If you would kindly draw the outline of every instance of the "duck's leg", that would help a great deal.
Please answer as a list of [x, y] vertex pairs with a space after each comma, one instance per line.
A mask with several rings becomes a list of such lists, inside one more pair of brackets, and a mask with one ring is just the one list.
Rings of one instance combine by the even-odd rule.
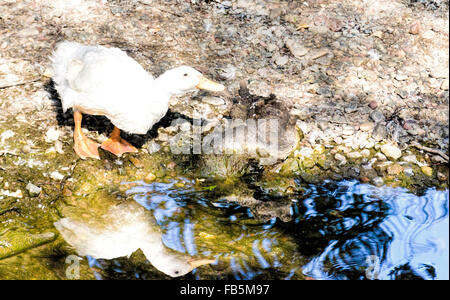
[[116, 127], [114, 127], [109, 139], [105, 141], [101, 144], [101, 148], [110, 152], [114, 154], [120, 158], [123, 153], [132, 152], [137, 152], [138, 150], [133, 146], [129, 143], [120, 137], [120, 129]]
[[98, 151], [99, 144], [91, 140], [84, 135], [81, 130], [81, 126], [82, 116], [81, 112], [76, 111], [74, 114], [75, 127], [74, 132], [74, 149], [77, 154], [83, 159], [90, 158], [100, 159]]

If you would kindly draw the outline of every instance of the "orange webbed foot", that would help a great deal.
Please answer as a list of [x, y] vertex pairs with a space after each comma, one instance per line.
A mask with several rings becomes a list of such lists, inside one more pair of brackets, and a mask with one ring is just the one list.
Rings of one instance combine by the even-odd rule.
[[89, 158], [100, 159], [98, 151], [99, 144], [87, 138], [82, 138], [84, 139], [76, 139], [74, 145], [74, 149], [80, 158], [84, 159]]
[[120, 137], [120, 130], [116, 127], [115, 127], [109, 139], [108, 139], [101, 144], [101, 148], [114, 154], [119, 157], [120, 157], [125, 153], [133, 153], [138, 151], [137, 149], [128, 142]]

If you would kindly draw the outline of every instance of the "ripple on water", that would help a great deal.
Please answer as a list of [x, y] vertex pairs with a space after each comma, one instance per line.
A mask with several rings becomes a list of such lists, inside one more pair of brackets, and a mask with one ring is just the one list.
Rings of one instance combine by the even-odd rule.
[[[173, 183], [142, 183], [128, 191], [141, 205], [152, 211], [159, 225], [163, 228], [165, 245], [175, 250], [193, 255], [200, 253], [211, 255], [226, 263], [235, 279], [268, 278], [298, 278], [299, 273], [318, 279], [352, 279], [375, 278], [384, 279], [405, 278], [448, 279], [448, 191], [427, 190], [423, 195], [415, 195], [402, 188], [378, 187], [353, 181], [327, 182], [321, 185], [302, 186], [303, 195], [292, 200], [291, 212], [293, 220], [285, 223], [275, 219], [261, 223], [256, 222], [249, 226], [248, 219], [255, 219], [250, 209], [218, 199], [208, 199], [208, 193], [197, 191], [188, 185], [182, 189], [176, 188]], [[198, 278], [202, 278], [201, 272], [197, 272]]]

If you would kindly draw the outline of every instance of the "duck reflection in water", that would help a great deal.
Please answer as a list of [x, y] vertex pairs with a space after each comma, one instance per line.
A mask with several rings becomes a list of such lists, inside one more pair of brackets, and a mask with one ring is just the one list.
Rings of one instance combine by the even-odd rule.
[[90, 218], [87, 220], [79, 220], [76, 218], [64, 218], [54, 223], [55, 226], [67, 242], [76, 249], [77, 253], [82, 256], [90, 256], [97, 259], [112, 259], [120, 257], [128, 257], [140, 248], [148, 260], [155, 268], [169, 276], [174, 277], [182, 276], [190, 272], [197, 267], [215, 262], [214, 260], [202, 259], [197, 260], [167, 248], [162, 241], [162, 234], [152, 215], [141, 206], [135, 202], [127, 202], [116, 206], [111, 207], [108, 212], [99, 218]]

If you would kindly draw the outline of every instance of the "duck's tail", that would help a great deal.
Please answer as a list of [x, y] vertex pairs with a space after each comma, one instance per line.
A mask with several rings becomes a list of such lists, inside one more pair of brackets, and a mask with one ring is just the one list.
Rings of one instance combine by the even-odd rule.
[[50, 59], [52, 63], [52, 78], [55, 84], [55, 88], [63, 99], [62, 100], [63, 110], [65, 111], [72, 106], [71, 97], [63, 97], [63, 94], [67, 92], [69, 85], [68, 80], [71, 74], [68, 74], [69, 66], [75, 58], [77, 53], [84, 45], [74, 42], [64, 41], [57, 44], [56, 49], [53, 53]]

